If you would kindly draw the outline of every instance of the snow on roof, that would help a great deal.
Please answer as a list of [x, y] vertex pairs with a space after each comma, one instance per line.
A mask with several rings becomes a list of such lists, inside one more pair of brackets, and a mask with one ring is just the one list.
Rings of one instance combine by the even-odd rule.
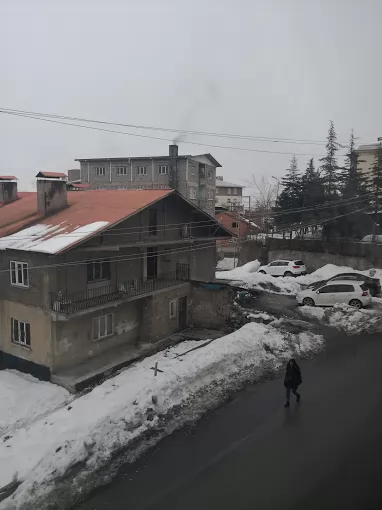
[[236, 184], [222, 180], [216, 180], [216, 187], [233, 187], [244, 188], [245, 186], [238, 184]]
[[165, 189], [155, 190], [90, 190], [83, 193], [74, 192], [68, 192], [68, 207], [63, 209], [52, 215], [47, 217], [37, 214], [37, 193], [20, 193], [18, 200], [0, 208], [0, 250], [9, 249], [55, 254], [68, 250], [80, 242], [136, 213], [151, 204], [173, 193], [175, 190]]
[[373, 143], [371, 144], [367, 144], [358, 146], [356, 150], [359, 151], [373, 151], [377, 149], [379, 145], [379, 143]]
[[7, 180], [17, 180], [17, 177], [15, 176], [0, 176], [0, 180], [2, 181], [3, 180], [9, 181]]

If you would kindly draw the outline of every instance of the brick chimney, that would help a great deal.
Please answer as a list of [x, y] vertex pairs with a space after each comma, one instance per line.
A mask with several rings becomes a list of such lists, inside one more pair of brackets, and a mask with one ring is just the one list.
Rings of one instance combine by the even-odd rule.
[[67, 192], [66, 175], [62, 173], [50, 172], [39, 172], [36, 177], [37, 179], [37, 207], [40, 214], [44, 216], [52, 214], [68, 206], [67, 199]]
[[0, 204], [7, 204], [12, 202], [18, 199], [17, 186], [17, 178], [14, 176], [0, 176]]
[[169, 145], [169, 156], [172, 157], [178, 157], [178, 146], [175, 144], [171, 145]]

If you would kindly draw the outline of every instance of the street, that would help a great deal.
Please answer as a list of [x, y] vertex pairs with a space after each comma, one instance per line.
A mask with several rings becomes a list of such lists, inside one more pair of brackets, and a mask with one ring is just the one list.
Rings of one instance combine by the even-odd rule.
[[348, 337], [332, 329], [326, 351], [316, 358], [300, 362], [303, 380], [301, 405], [297, 405], [293, 398], [290, 409], [284, 409], [283, 376], [249, 387], [235, 395], [232, 400], [208, 415], [194, 427], [176, 432], [146, 454], [133, 465], [125, 466], [113, 483], [94, 492], [85, 502], [78, 506], [77, 510], [123, 510], [130, 508], [135, 510], [254, 509], [328, 510], [341, 508], [370, 510], [382, 508], [382, 492], [380, 488], [382, 473], [380, 454], [382, 450], [382, 335]]

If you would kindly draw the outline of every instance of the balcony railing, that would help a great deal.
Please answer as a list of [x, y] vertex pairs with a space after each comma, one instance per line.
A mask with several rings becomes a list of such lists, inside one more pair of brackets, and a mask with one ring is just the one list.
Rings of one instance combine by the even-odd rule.
[[109, 285], [87, 290], [70, 293], [58, 292], [50, 294], [50, 306], [53, 311], [65, 314], [71, 314], [111, 302], [126, 300], [139, 296], [152, 293], [156, 291], [172, 287], [189, 280], [189, 264], [177, 264], [176, 271], [159, 275], [153, 278], [148, 278], [146, 281], [132, 280], [126, 283], [117, 284], [117, 289], [114, 285]]

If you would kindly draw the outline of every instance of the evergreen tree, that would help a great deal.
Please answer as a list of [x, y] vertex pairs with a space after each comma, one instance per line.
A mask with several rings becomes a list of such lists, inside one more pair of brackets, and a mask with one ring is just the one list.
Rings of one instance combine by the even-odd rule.
[[281, 179], [283, 189], [277, 199], [276, 204], [275, 211], [283, 214], [276, 215], [275, 220], [275, 224], [288, 228], [299, 223], [301, 216], [300, 211], [288, 213], [285, 211], [301, 208], [303, 200], [302, 193], [302, 184], [301, 175], [298, 168], [298, 164], [296, 156], [293, 156], [285, 177]]
[[320, 215], [320, 211], [316, 208], [324, 203], [325, 194], [322, 180], [319, 173], [315, 168], [313, 157], [308, 161], [308, 165], [302, 177], [302, 182], [301, 186], [302, 192], [302, 207], [308, 210], [301, 212], [301, 220], [303, 224], [310, 224], [319, 221]]
[[363, 231], [369, 222], [365, 221], [365, 212], [362, 213], [350, 214], [357, 209], [363, 209], [369, 205], [369, 200], [367, 194], [367, 182], [365, 178], [358, 168], [358, 155], [355, 149], [355, 139], [353, 130], [352, 129], [348, 149], [345, 160], [345, 165], [342, 169], [341, 176], [341, 199], [345, 201], [353, 201], [342, 205], [338, 209], [338, 213], [344, 216], [336, 221], [336, 225], [338, 229], [338, 233], [341, 237], [352, 238], [362, 238], [367, 232]]
[[375, 234], [377, 230], [377, 225], [381, 225], [382, 217], [381, 204], [382, 206], [382, 141], [377, 147], [374, 158], [374, 161], [371, 170], [369, 189], [370, 189], [372, 198], [372, 204], [374, 212], [374, 223], [373, 234]]
[[335, 200], [338, 198], [339, 180], [338, 170], [339, 170], [337, 159], [336, 155], [339, 147], [333, 121], [330, 121], [326, 145], [326, 156], [320, 159], [321, 163], [320, 170], [325, 192], [325, 199], [330, 202]]

